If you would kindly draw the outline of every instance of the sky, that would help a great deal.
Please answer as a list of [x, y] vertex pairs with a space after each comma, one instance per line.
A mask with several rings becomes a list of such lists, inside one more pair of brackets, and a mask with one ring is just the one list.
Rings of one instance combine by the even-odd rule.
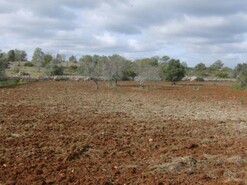
[[119, 54], [129, 59], [133, 60], [138, 58], [167, 55], [173, 58], [186, 62], [190, 67], [202, 62], [209, 66], [218, 59], [222, 60], [226, 66], [233, 67], [238, 63], [246, 62], [247, 52], [247, 1], [241, 0], [127, 0], [0, 0], [0, 50], [5, 51], [17, 48], [17, 49], [26, 50], [30, 59], [35, 48], [40, 47], [44, 52], [52, 54], [60, 53], [69, 56], [74, 55], [78, 57], [87, 54], [109, 55], [114, 54]]

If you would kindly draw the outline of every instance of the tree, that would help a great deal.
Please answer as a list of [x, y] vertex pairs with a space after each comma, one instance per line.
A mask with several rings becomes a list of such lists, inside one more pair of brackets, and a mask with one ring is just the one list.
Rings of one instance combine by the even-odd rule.
[[105, 64], [104, 70], [107, 77], [110, 82], [114, 82], [115, 85], [117, 85], [117, 83], [119, 80], [123, 80], [125, 73], [124, 71], [126, 71], [128, 67], [127, 60], [123, 57], [119, 55], [115, 54], [113, 55], [108, 57], [108, 59], [106, 63]]
[[227, 67], [223, 67], [220, 71], [215, 74], [216, 77], [221, 78], [228, 78], [233, 76], [233, 70], [231, 68]]
[[95, 83], [96, 87], [96, 89], [99, 89], [99, 84], [98, 84], [100, 73], [100, 57], [97, 55], [92, 56], [88, 55], [84, 55], [80, 60], [80, 68], [79, 73], [80, 73], [89, 77]]
[[55, 61], [54, 63], [54, 58], [51, 62], [46, 65], [46, 74], [50, 76], [59, 75], [63, 75], [63, 72], [64, 70], [62, 66], [58, 66], [56, 63]]
[[77, 58], [73, 55], [69, 57], [69, 62], [73, 63], [77, 63]]
[[241, 70], [238, 76], [237, 80], [240, 86], [243, 87], [247, 87], [247, 65], [244, 65]]
[[168, 62], [170, 58], [170, 57], [165, 55], [165, 57], [164, 55], [161, 59], [162, 62]]
[[134, 80], [134, 79], [137, 75], [135, 68], [135, 63], [131, 62], [132, 61], [127, 61], [127, 65], [126, 63], [127, 66], [125, 70], [123, 72], [123, 79], [121, 80]]
[[1, 51], [0, 49], [0, 79], [2, 76], [3, 78], [5, 74], [5, 70], [8, 66], [8, 58], [6, 54], [2, 52]]
[[7, 59], [10, 63], [11, 62], [15, 61], [15, 51], [13, 50], [9, 50], [7, 54]]
[[15, 54], [15, 61], [19, 61], [18, 62], [22, 61], [26, 61], [27, 60], [26, 56], [27, 58], [27, 55], [25, 51], [24, 50], [20, 50], [16, 49], [14, 50]]
[[242, 63], [238, 64], [237, 65], [234, 69], [233, 72], [233, 77], [236, 78], [238, 77], [243, 69], [247, 68], [247, 63], [243, 63], [241, 64]]
[[63, 68], [60, 66], [53, 64], [48, 64], [45, 69], [45, 74], [49, 76], [62, 75], [63, 75]]
[[168, 63], [166, 67], [164, 67], [163, 71], [165, 80], [172, 82], [173, 85], [175, 85], [177, 81], [183, 80], [182, 79], [185, 75], [185, 69], [183, 65], [182, 66], [179, 60], [171, 59]]
[[237, 80], [237, 81], [241, 87], [247, 87], [247, 63], [241, 63], [243, 64], [239, 64], [234, 68], [233, 72], [233, 76], [238, 79]]
[[206, 74], [207, 67], [206, 66], [204, 63], [200, 63], [196, 65], [194, 69], [195, 74], [200, 77], [203, 76], [207, 75]]
[[40, 71], [40, 69], [44, 61], [44, 54], [41, 48], [36, 48], [33, 54], [32, 58], [32, 62], [35, 63], [38, 68], [38, 71]]
[[158, 66], [158, 61], [157, 59], [153, 57], [154, 58], [144, 58], [136, 60], [135, 62], [137, 66], [137, 71], [138, 69], [137, 73], [139, 74], [146, 70], [147, 67], [154, 66]]
[[141, 72], [143, 73], [138, 74], [137, 78], [136, 76], [136, 81], [138, 81], [140, 86], [143, 88], [144, 88], [144, 82], [147, 81], [157, 81], [161, 80], [161, 73], [160, 75], [161, 70], [160, 70], [159, 66], [150, 66], [147, 68], [145, 68], [145, 70]]
[[54, 61], [55, 64], [61, 64], [65, 61], [64, 57], [65, 58], [64, 56], [58, 53], [55, 58]]
[[[135, 80], [138, 81], [140, 86], [143, 87], [144, 87], [144, 82], [148, 80], [152, 80], [160, 78], [159, 73], [160, 75], [159, 64], [159, 59], [156, 57], [153, 57], [149, 58], [145, 58], [139, 59], [135, 61], [136, 67], [136, 72], [137, 76], [136, 76]], [[162, 65], [165, 65], [165, 63], [162, 63]], [[162, 61], [162, 58], [161, 59]]]
[[50, 64], [53, 59], [52, 55], [50, 54], [45, 54], [44, 57], [43, 64], [42, 62], [42, 67], [45, 67]]
[[211, 71], [218, 71], [222, 69], [224, 65], [222, 61], [220, 60], [215, 61], [209, 68]]

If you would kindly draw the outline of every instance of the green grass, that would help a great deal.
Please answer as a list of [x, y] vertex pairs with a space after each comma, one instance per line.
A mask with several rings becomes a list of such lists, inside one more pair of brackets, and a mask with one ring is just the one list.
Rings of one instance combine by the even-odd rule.
[[6, 80], [4, 81], [0, 81], [0, 87], [5, 87], [18, 85], [19, 84], [19, 80]]
[[232, 90], [244, 91], [247, 90], [247, 87], [242, 87], [238, 84], [237, 83], [233, 85], [229, 88]]

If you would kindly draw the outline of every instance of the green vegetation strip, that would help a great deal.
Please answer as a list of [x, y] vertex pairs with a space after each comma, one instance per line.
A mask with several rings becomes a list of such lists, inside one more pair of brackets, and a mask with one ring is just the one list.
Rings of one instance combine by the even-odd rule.
[[0, 81], [0, 87], [5, 87], [18, 85], [20, 81], [18, 80], [6, 80], [4, 81]]

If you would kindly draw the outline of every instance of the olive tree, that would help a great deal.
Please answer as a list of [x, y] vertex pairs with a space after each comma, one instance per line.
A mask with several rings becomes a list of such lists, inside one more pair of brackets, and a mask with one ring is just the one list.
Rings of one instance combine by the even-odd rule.
[[46, 71], [45, 69], [46, 74], [50, 76], [59, 75], [63, 75], [63, 70], [64, 72], [63, 66], [57, 64], [57, 61], [54, 59], [52, 59], [51, 62], [46, 65]]
[[89, 79], [93, 81], [95, 83], [96, 87], [96, 89], [99, 89], [99, 83], [98, 83], [101, 72], [100, 57], [97, 55], [92, 56], [88, 55], [84, 55], [80, 60], [80, 66], [79, 73], [89, 77]]
[[69, 62], [73, 63], [77, 63], [77, 58], [73, 55], [69, 57]]
[[35, 63], [38, 68], [38, 70], [39, 72], [42, 65], [43, 65], [44, 59], [45, 54], [43, 52], [41, 48], [36, 48], [33, 54], [32, 58], [32, 62]]
[[138, 81], [140, 86], [144, 88], [144, 82], [149, 80], [152, 81], [156, 81], [161, 79], [160, 76], [160, 69], [158, 61], [158, 58], [154, 57], [150, 58], [147, 58], [139, 59], [135, 61], [136, 65], [136, 71], [137, 75], [135, 79], [137, 81]]
[[247, 87], [247, 64], [245, 63], [241, 64], [239, 64], [235, 69], [235, 70], [237, 74], [236, 73], [237, 80], [240, 86], [243, 87]]
[[206, 65], [204, 63], [200, 63], [198, 64], [194, 67], [194, 71], [197, 76], [201, 77], [206, 75], [207, 69]]
[[113, 81], [116, 86], [119, 80], [123, 80], [123, 79], [126, 74], [126, 72], [128, 68], [127, 60], [123, 57], [119, 55], [114, 54], [114, 55], [108, 57], [107, 63], [106, 61], [104, 64], [104, 71], [105, 75], [107, 78], [112, 84]]
[[183, 80], [182, 79], [185, 75], [185, 67], [181, 64], [179, 60], [172, 59], [170, 60], [169, 60], [167, 64], [163, 69], [164, 78], [167, 82], [168, 81], [172, 82], [173, 85], [175, 85], [177, 81]]
[[4, 77], [5, 73], [5, 69], [8, 67], [8, 63], [7, 56], [5, 53], [1, 52], [1, 49], [0, 52], [0, 78]]

